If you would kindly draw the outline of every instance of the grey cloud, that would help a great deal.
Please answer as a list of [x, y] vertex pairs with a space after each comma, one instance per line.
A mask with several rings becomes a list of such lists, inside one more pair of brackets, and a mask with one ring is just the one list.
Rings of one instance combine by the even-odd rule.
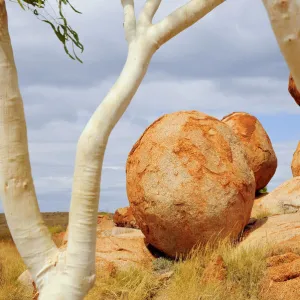
[[[259, 1], [255, 2], [248, 0], [238, 2], [231, 0], [223, 4], [203, 19], [162, 47], [154, 57], [149, 69], [149, 73], [164, 72], [178, 78], [214, 78], [227, 77], [229, 73], [233, 76], [266, 76], [278, 78], [283, 78], [286, 73], [286, 69], [262, 5]], [[103, 3], [95, 1], [91, 1], [89, 6], [83, 5], [79, 1], [75, 2], [84, 15], [69, 14], [73, 26], [78, 29], [86, 48], [82, 57], [84, 61], [83, 65], [72, 61], [65, 55], [61, 45], [48, 27], [37, 20], [29, 13], [25, 14], [17, 5], [11, 5], [10, 9], [11, 21], [11, 33], [15, 47], [15, 54], [22, 86], [36, 84], [61, 86], [91, 86], [108, 77], [117, 77], [126, 59], [127, 48], [122, 27], [123, 17], [120, 2]], [[163, 3], [156, 19], [159, 20], [185, 1]], [[28, 35], [28, 28], [34, 28], [34, 35]], [[143, 2], [137, 1], [137, 9], [141, 9]], [[24, 19], [25, 26], [18, 21], [19, 17]], [[151, 76], [147, 76], [145, 81], [150, 80]], [[253, 20], [255, 11], [255, 23]]]
[[[282, 58], [260, 1], [246, 0], [232, 0], [225, 3], [194, 26], [160, 49], [153, 59], [146, 77], [126, 112], [111, 134], [105, 155], [101, 186], [100, 209], [113, 211], [117, 207], [127, 205], [125, 167], [127, 156], [133, 145], [148, 125], [163, 114], [181, 110], [195, 109], [210, 114], [219, 118], [233, 111], [240, 110], [265, 117], [269, 115], [274, 122], [276, 115], [293, 116], [294, 123], [291, 128], [285, 128], [296, 142], [297, 137], [296, 130], [299, 122], [296, 118], [300, 111], [295, 105], [287, 92], [287, 82], [288, 70]], [[28, 126], [29, 146], [33, 172], [42, 211], [60, 210], [65, 211], [69, 209], [69, 203], [77, 141], [86, 123], [116, 79], [125, 61], [127, 51], [122, 25], [123, 19], [120, 1], [90, 1], [88, 6], [83, 1], [75, 0], [75, 4], [84, 14], [80, 16], [70, 14], [73, 27], [78, 30], [86, 47], [83, 65], [72, 61], [65, 55], [61, 46], [50, 29], [28, 13], [24, 13], [17, 5], [10, 4], [9, 13], [11, 32], [23, 95]], [[288, 169], [291, 157], [291, 150], [296, 146], [292, 143], [287, 150], [282, 151], [282, 146], [277, 147], [280, 166], [270, 185], [270, 189], [290, 177]], [[164, 1], [156, 19], [158, 19], [187, 0]], [[284, 130], [272, 130], [271, 138], [281, 145], [285, 139]], [[138, 10], [145, 1], [136, 1]]]

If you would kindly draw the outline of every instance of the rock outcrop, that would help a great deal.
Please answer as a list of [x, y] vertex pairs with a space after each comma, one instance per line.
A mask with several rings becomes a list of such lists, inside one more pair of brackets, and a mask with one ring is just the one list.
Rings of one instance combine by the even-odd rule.
[[[152, 262], [154, 258], [150, 251], [147, 247], [147, 243], [145, 243], [145, 237], [141, 231], [137, 229], [116, 227], [112, 219], [106, 215], [98, 215], [97, 228], [96, 251], [96, 263], [103, 271], [100, 275], [105, 277], [113, 274], [117, 271], [132, 267], [142, 267], [149, 268], [152, 266]], [[63, 248], [67, 246], [67, 234], [64, 240]]]
[[221, 238], [229, 235], [235, 238], [248, 222], [250, 215], [255, 195], [255, 182], [253, 173], [248, 164], [244, 148], [241, 142], [228, 125], [212, 117], [196, 111], [182, 111], [164, 115], [149, 126], [133, 147], [129, 155], [126, 166], [127, 182], [127, 195], [138, 225], [146, 237], [147, 242], [166, 254], [173, 257], [177, 254], [185, 255], [198, 243], [206, 243], [217, 237]]
[[123, 270], [131, 267], [144, 268], [151, 268], [154, 257], [148, 249], [145, 243], [145, 237], [139, 229], [116, 227], [115, 226], [110, 229], [98, 233], [96, 245], [96, 263], [102, 270], [106, 270], [109, 273], [119, 270]]
[[259, 213], [260, 211], [264, 211], [269, 214], [267, 215], [285, 214], [298, 212], [300, 209], [300, 176], [294, 177], [290, 179], [283, 183], [275, 189], [257, 201], [257, 199], [254, 203], [253, 210]]
[[232, 128], [232, 129], [242, 142], [245, 148], [250, 166], [254, 173], [256, 184], [256, 189], [257, 191], [267, 186], [267, 185], [274, 175], [277, 168], [277, 158], [269, 137], [262, 125], [256, 117], [244, 112], [235, 112], [225, 117], [221, 120]]
[[123, 207], [125, 208], [120, 208], [115, 211], [113, 218], [114, 223], [119, 227], [134, 228], [138, 229], [138, 224], [137, 226], [136, 221], [133, 215], [131, 207]]
[[295, 151], [293, 155], [293, 157], [291, 167], [292, 173], [294, 177], [299, 176], [300, 176], [300, 142], [299, 142]]
[[295, 213], [293, 214], [288, 214], [272, 216], [267, 218], [258, 220], [252, 224], [251, 223], [250, 229], [246, 229], [244, 233], [244, 239], [239, 245], [239, 247], [263, 247], [264, 245], [268, 245], [272, 246], [281, 244], [284, 245], [287, 241], [291, 241], [291, 239], [296, 238], [300, 236], [300, 213]]
[[[290, 300], [298, 300], [300, 297], [300, 275], [299, 236], [297, 236], [292, 239], [288, 240], [280, 244], [281, 248], [275, 247], [275, 254], [267, 259], [267, 271], [264, 277], [261, 282], [261, 288], [259, 298], [262, 300], [270, 300], [268, 299], [277, 300], [287, 299]], [[296, 241], [298, 246], [297, 248], [293, 247]], [[276, 256], [276, 251], [278, 252]]]
[[293, 78], [291, 74], [290, 73], [289, 80], [288, 90], [290, 94], [298, 105], [300, 105], [300, 93], [296, 86], [296, 85]]

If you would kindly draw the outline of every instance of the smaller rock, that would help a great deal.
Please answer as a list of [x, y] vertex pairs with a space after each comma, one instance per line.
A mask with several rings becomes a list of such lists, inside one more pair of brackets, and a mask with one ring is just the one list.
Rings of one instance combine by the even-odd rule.
[[277, 166], [277, 158], [270, 139], [267, 133], [261, 123], [256, 117], [245, 112], [235, 112], [225, 116], [222, 120], [222, 122], [226, 123], [233, 131], [241, 141], [245, 149], [249, 165], [254, 173], [256, 184], [256, 192], [266, 187], [276, 172]]
[[300, 105], [300, 93], [296, 86], [296, 85], [293, 78], [291, 74], [290, 73], [289, 80], [288, 90], [291, 95], [294, 99], [297, 104]]
[[[238, 246], [238, 248], [242, 247], [263, 247], [268, 245], [273, 246], [277, 245], [282, 243], [281, 247], [289, 245], [289, 249], [287, 248], [283, 250], [285, 251], [277, 254], [282, 254], [288, 252], [295, 252], [290, 250], [292, 246], [291, 242], [293, 238], [300, 236], [300, 216], [299, 212], [294, 214], [285, 214], [273, 216], [269, 217], [265, 219], [258, 220], [254, 225], [248, 233], [247, 231], [245, 237]], [[292, 245], [299, 245], [299, 240]]]
[[294, 213], [298, 212], [300, 209], [300, 197], [299, 193], [300, 187], [300, 176], [298, 176], [290, 179], [283, 183], [265, 196], [254, 203], [254, 209], [257, 211], [261, 210], [262, 211], [266, 211], [270, 215], [274, 215]]
[[116, 227], [112, 224], [110, 228], [108, 223], [104, 222], [98, 225], [96, 245], [96, 264], [102, 269], [106, 271], [109, 276], [114, 274], [117, 271], [127, 269], [131, 267], [140, 268], [151, 268], [154, 258], [150, 251], [149, 251], [145, 242], [145, 237], [141, 231], [137, 229], [118, 227]]
[[138, 229], [138, 225], [137, 224], [131, 208], [132, 207], [123, 207], [125, 208], [120, 208], [116, 210], [114, 215], [113, 218], [114, 223], [119, 227], [135, 228]]
[[220, 282], [225, 280], [226, 278], [226, 273], [227, 273], [225, 264], [223, 259], [222, 256], [218, 255], [218, 256], [212, 259], [203, 272], [201, 281], [204, 283]]
[[299, 142], [295, 151], [293, 155], [293, 157], [291, 167], [292, 173], [294, 177], [299, 176], [300, 176], [300, 142]]

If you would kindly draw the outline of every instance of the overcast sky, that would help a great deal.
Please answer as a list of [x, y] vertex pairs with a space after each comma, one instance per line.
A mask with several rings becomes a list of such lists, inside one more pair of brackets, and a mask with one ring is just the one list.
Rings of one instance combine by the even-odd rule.
[[[146, 77], [126, 112], [111, 134], [105, 156], [101, 187], [100, 210], [113, 212], [116, 208], [128, 205], [126, 190], [125, 165], [128, 153], [145, 128], [163, 114], [183, 110], [197, 110], [219, 118], [234, 111], [244, 111], [255, 115], [263, 125], [270, 137], [277, 155], [279, 165], [276, 173], [267, 188], [271, 190], [292, 176], [290, 168], [293, 153], [298, 143], [297, 131], [300, 127], [300, 109], [288, 93], [287, 88], [289, 72], [277, 45], [261, 0], [228, 0], [193, 26], [160, 48], [153, 58]], [[61, 45], [48, 25], [37, 20], [32, 13], [23, 11], [17, 4], [7, 1], [10, 31], [16, 60], [28, 127], [29, 145], [33, 174], [41, 211], [68, 211], [69, 207], [76, 145], [79, 136], [90, 116], [99, 104], [118, 76], [126, 59], [127, 47], [123, 31], [123, 11], [119, 0], [90, 0], [86, 1], [72, 0], [72, 4], [84, 14], [67, 13], [72, 28], [76, 29], [85, 47], [82, 57], [84, 64], [73, 61], [66, 56]], [[164, 0], [154, 21], [159, 20], [187, 1], [181, 0]], [[136, 0], [136, 8], [139, 12], [145, 0]]]

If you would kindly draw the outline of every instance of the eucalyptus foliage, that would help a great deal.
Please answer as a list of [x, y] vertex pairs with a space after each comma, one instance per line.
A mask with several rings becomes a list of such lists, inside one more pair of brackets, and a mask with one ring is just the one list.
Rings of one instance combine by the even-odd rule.
[[[59, 16], [54, 17], [49, 14], [45, 8], [47, 7], [51, 8], [52, 11], [55, 15], [55, 12], [48, 0], [16, 0], [19, 4], [25, 11], [27, 9], [32, 11], [40, 20], [50, 25], [58, 39], [63, 45], [64, 49], [66, 53], [71, 59], [76, 60], [82, 63], [82, 60], [76, 55], [75, 51], [75, 47], [79, 49], [82, 53], [84, 49], [83, 45], [80, 41], [78, 34], [72, 28], [69, 24], [64, 14], [63, 10], [64, 6], [69, 7], [75, 12], [81, 14], [78, 10], [76, 10], [69, 0], [56, 0], [58, 7], [58, 12]], [[70, 42], [72, 46], [72, 55], [68, 48], [68, 42]], [[43, 16], [45, 12], [49, 16], [47, 17]]]

